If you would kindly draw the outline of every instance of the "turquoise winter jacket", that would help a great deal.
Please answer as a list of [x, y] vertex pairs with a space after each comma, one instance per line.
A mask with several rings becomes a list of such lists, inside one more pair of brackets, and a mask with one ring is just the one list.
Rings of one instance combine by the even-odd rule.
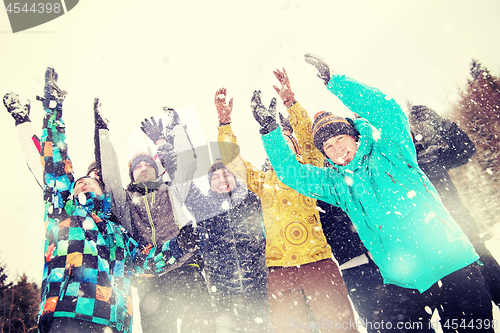
[[360, 133], [358, 149], [352, 161], [347, 166], [337, 166], [329, 160], [333, 167], [323, 168], [298, 163], [284, 139], [280, 127], [262, 137], [266, 151], [275, 170], [282, 182], [304, 195], [327, 202], [340, 207], [347, 213], [354, 224], [362, 241], [372, 254], [382, 274], [385, 283], [418, 290], [424, 292], [440, 279], [476, 261], [478, 256], [467, 237], [443, 205], [434, 187], [418, 166], [415, 149], [410, 135], [408, 119], [397, 102], [378, 90], [366, 86], [344, 76], [333, 75], [327, 87], [351, 110], [366, 119], [348, 119]]

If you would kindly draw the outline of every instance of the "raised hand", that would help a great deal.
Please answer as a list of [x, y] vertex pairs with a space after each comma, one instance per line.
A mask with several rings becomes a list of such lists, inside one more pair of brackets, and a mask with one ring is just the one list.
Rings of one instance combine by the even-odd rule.
[[272, 98], [270, 105], [268, 109], [263, 105], [260, 96], [261, 92], [259, 89], [258, 91], [254, 91], [251, 102], [251, 107], [253, 115], [256, 120], [261, 126], [260, 133], [264, 135], [269, 133], [278, 127], [276, 120], [276, 98]]
[[6, 94], [3, 98], [3, 102], [8, 111], [14, 119], [16, 126], [26, 122], [30, 122], [29, 114], [30, 112], [30, 100], [27, 100], [25, 106], [21, 105], [19, 97], [17, 94], [11, 92]]
[[273, 71], [274, 74], [281, 84], [281, 88], [277, 88], [279, 87], [275, 85], [273, 85], [273, 87], [279, 95], [282, 100], [284, 105], [288, 107], [292, 106], [296, 101], [290, 85], [289, 79], [285, 69], [284, 70], [284, 67], [282, 72], [279, 70]]
[[170, 107], [163, 107], [164, 112], [167, 114], [168, 118], [165, 123], [165, 138], [168, 143], [173, 144], [174, 140], [174, 135], [173, 128], [177, 126], [177, 125], [181, 125], [181, 121], [179, 116], [176, 110]]
[[37, 100], [41, 100], [45, 108], [54, 108], [56, 105], [51, 105], [50, 101], [63, 102], [68, 92], [59, 88], [57, 83], [58, 75], [53, 68], [47, 67], [45, 74], [44, 97], [37, 96]]
[[230, 99], [228, 104], [226, 104], [227, 89], [225, 88], [221, 88], [216, 92], [214, 102], [217, 108], [219, 124], [226, 124], [231, 123], [231, 114], [233, 106], [233, 98]]
[[160, 145], [161, 144], [160, 140], [165, 140], [165, 136], [163, 131], [163, 127], [162, 120], [161, 118], [157, 124], [156, 121], [153, 116], [149, 119], [145, 118], [141, 123], [141, 129], [156, 145]]
[[325, 85], [328, 85], [328, 83], [331, 77], [330, 70], [328, 64], [322, 58], [317, 55], [309, 53], [305, 54], [305, 59], [306, 63], [308, 63], [312, 65], [317, 69], [319, 73], [316, 75], [321, 79], [322, 79]]

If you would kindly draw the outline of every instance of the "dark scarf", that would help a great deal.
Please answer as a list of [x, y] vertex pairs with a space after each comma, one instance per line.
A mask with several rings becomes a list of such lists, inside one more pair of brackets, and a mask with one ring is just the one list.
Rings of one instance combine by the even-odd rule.
[[162, 185], [166, 183], [161, 180], [161, 178], [157, 178], [156, 180], [143, 183], [138, 183], [132, 182], [128, 185], [127, 190], [133, 193], [137, 193], [143, 196], [147, 194], [152, 191], [157, 191], [160, 187]]

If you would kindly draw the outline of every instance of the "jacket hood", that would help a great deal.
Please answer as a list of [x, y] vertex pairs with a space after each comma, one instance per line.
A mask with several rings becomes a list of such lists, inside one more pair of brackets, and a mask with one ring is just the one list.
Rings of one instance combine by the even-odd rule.
[[337, 165], [329, 158], [327, 158], [328, 162], [332, 165], [332, 167], [342, 173], [351, 173], [361, 167], [363, 163], [365, 158], [370, 154], [373, 148], [374, 143], [380, 138], [380, 132], [374, 127], [364, 118], [358, 118], [354, 119], [346, 118], [355, 128], [359, 132], [358, 143], [358, 148], [356, 153], [354, 157], [347, 165], [343, 166]]

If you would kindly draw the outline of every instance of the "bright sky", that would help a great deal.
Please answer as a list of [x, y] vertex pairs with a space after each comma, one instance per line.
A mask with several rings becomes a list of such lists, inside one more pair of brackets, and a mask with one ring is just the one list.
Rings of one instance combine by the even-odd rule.
[[[256, 1], [112, 1], [84, 0], [62, 17], [24, 32], [12, 34], [6, 12], [0, 12], [0, 95], [12, 91], [33, 102], [31, 118], [36, 128], [41, 127], [42, 109], [34, 96], [43, 93], [44, 70], [49, 65], [59, 72], [60, 87], [69, 91], [65, 104], [64, 117], [67, 127], [69, 150], [78, 176], [84, 173], [93, 156], [92, 136], [93, 132], [92, 106], [94, 97], [99, 97], [111, 121], [111, 135], [120, 159], [125, 183], [128, 159], [128, 136], [144, 117], [160, 114], [162, 105], [177, 108], [196, 105], [205, 141], [216, 141], [218, 117], [213, 103], [215, 90], [227, 86], [229, 98], [234, 96], [233, 127], [245, 157], [260, 168], [265, 155], [249, 106], [252, 90], [261, 89], [266, 106], [276, 94], [271, 85], [278, 84], [271, 71], [285, 66], [298, 101], [313, 115], [323, 109], [346, 115], [346, 110], [324, 87], [314, 68], [303, 61], [303, 55], [308, 52], [319, 54], [328, 61], [334, 70], [386, 91], [403, 104], [408, 100], [416, 104], [425, 104], [444, 115], [458, 99], [457, 88], [465, 86], [472, 57], [478, 59], [495, 75], [500, 75], [500, 44], [495, 42], [500, 34], [500, 2], [495, 0], [467, 1], [462, 0], [378, 1], [362, 0]], [[20, 151], [12, 118], [4, 110], [0, 116], [3, 161], [0, 168], [5, 183], [0, 195], [3, 229], [0, 235], [0, 255], [12, 274], [26, 274], [37, 282], [41, 282], [43, 242], [43, 216], [41, 192], [30, 175]], [[198, 130], [199, 140], [204, 138]]]

